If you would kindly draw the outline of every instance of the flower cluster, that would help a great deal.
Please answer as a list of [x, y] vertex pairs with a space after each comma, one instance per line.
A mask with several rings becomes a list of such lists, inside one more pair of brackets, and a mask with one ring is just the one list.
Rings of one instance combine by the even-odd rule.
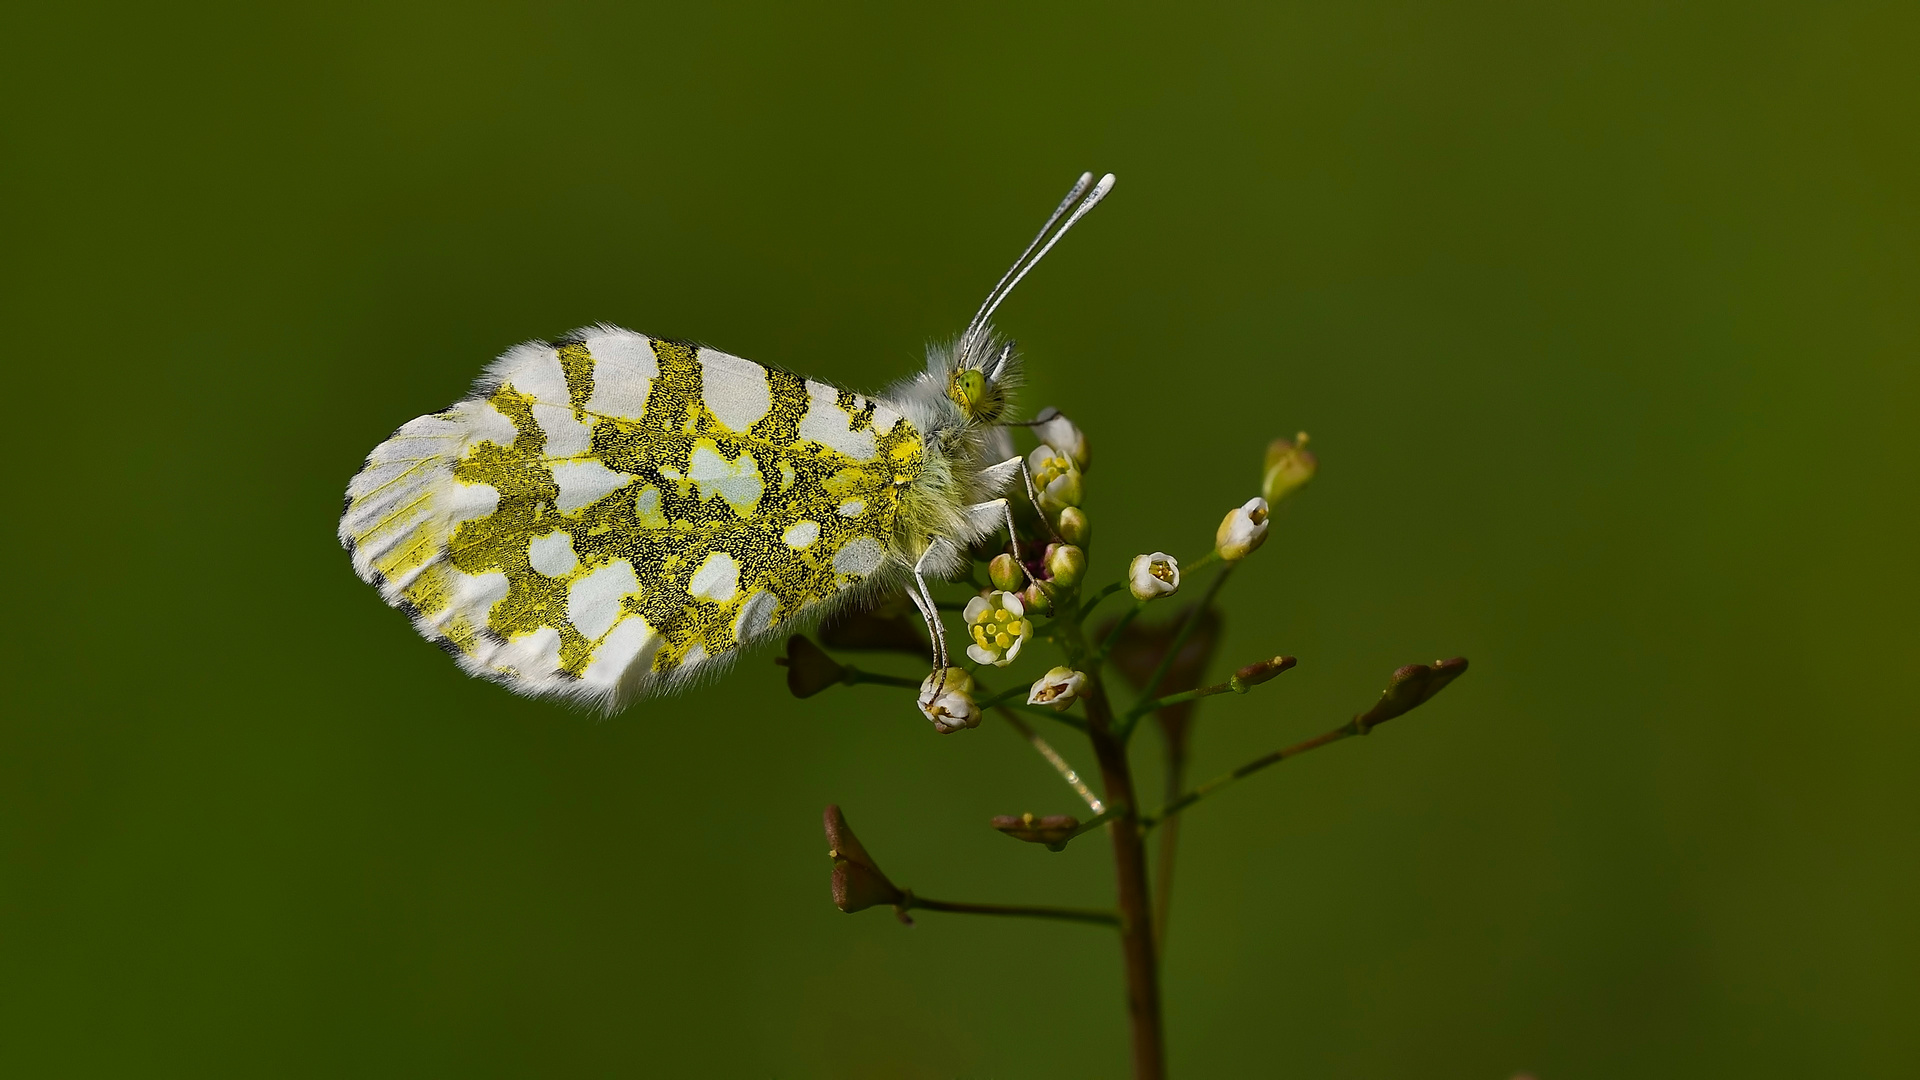
[[[977, 564], [966, 571], [977, 591], [962, 606], [967, 666], [946, 666], [948, 637], [940, 613], [961, 605], [922, 590], [912, 597], [927, 622], [941, 666], [918, 684], [917, 708], [941, 735], [978, 727], [989, 709], [1034, 747], [1092, 812], [1086, 821], [1069, 814], [998, 815], [989, 824], [1002, 835], [1057, 851], [1098, 828], [1114, 845], [1121, 881], [1115, 910], [934, 900], [891, 882], [855, 836], [837, 806], [828, 807], [824, 824], [831, 851], [833, 902], [846, 913], [888, 904], [904, 923], [911, 909], [1066, 920], [1114, 926], [1126, 941], [1131, 1001], [1153, 996], [1157, 952], [1145, 836], [1225, 785], [1309, 750], [1364, 734], [1426, 702], [1466, 670], [1461, 658], [1399, 668], [1373, 708], [1320, 735], [1258, 757], [1205, 784], [1190, 786], [1184, 772], [1194, 711], [1203, 698], [1251, 693], [1296, 666], [1294, 656], [1274, 655], [1239, 667], [1221, 681], [1206, 683], [1223, 619], [1213, 602], [1235, 567], [1267, 543], [1275, 507], [1308, 484], [1318, 469], [1304, 433], [1268, 447], [1259, 490], [1220, 517], [1210, 549], [1186, 561], [1186, 575], [1211, 571], [1198, 604], [1185, 605], [1169, 619], [1140, 618], [1155, 602], [1180, 592], [1183, 562], [1158, 549], [1132, 557], [1123, 576], [1090, 589], [1092, 524], [1082, 503], [1091, 454], [1085, 433], [1051, 408], [1030, 425], [1040, 444], [1025, 459], [1035, 487], [1018, 502], [1006, 551], [975, 551], [986, 564], [986, 585], [979, 585]], [[861, 671], [796, 635], [784, 659], [791, 691], [802, 698], [842, 684], [914, 685], [910, 679]], [[918, 625], [905, 622], [904, 603], [890, 616], [870, 611], [821, 630], [835, 648], [900, 649], [924, 656]], [[1137, 806], [1127, 740], [1146, 721], [1160, 729], [1168, 792], [1156, 808]], [[1100, 771], [1098, 790], [1051, 741], [1037, 729], [1055, 721], [1086, 736]], [[1037, 640], [1065, 655], [1025, 688], [989, 686]], [[1131, 705], [1116, 706], [1103, 673], [1117, 674], [1136, 691]], [[1173, 865], [1176, 829], [1160, 831], [1161, 867]], [[1136, 1075], [1158, 1076], [1155, 1051], [1136, 1059]], [[956, 392], [971, 403], [982, 388], [976, 381], [956, 383]], [[1134, 1020], [1150, 1037], [1157, 1040], [1157, 1013]], [[1120, 610], [1094, 617], [1109, 597]]]

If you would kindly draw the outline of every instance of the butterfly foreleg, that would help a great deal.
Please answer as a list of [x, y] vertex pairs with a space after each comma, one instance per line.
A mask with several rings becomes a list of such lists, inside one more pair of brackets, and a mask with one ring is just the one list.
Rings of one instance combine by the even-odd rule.
[[[1038, 518], [1055, 542], [1064, 542], [1048, 515], [1041, 506], [1038, 489], [1033, 479], [1027, 459], [1017, 456], [981, 470], [980, 476], [984, 482], [996, 488], [1011, 479], [1012, 475], [1017, 472], [1028, 499]], [[1009, 511], [1008, 526], [1009, 534], [1015, 546], [1014, 550], [1015, 558], [1019, 558], [1017, 536], [1014, 532]], [[978, 507], [968, 507], [970, 511]]]
[[926, 550], [912, 567], [913, 585], [908, 589], [908, 593], [925, 620], [932, 644], [934, 677], [931, 693], [925, 697], [923, 704], [930, 704], [944, 691], [945, 675], [948, 665], [948, 655], [944, 628], [924, 573], [925, 568], [937, 545], [948, 542], [940, 537], [931, 538]]

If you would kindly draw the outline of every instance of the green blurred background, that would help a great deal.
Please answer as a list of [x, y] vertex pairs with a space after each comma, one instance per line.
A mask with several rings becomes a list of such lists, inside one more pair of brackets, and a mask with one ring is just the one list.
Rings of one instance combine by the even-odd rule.
[[20, 7], [4, 18], [4, 307], [14, 342], [12, 685], [0, 732], [0, 1070], [12, 1075], [1099, 1077], [1125, 1068], [1119, 955], [1101, 930], [927, 915], [915, 929], [831, 908], [819, 811], [836, 800], [894, 878], [937, 897], [1100, 905], [1112, 895], [1103, 843], [1051, 854], [990, 833], [990, 814], [1072, 811], [1073, 798], [1004, 726], [938, 738], [899, 693], [862, 687], [795, 702], [765, 653], [718, 686], [600, 722], [468, 680], [353, 577], [332, 535], [345, 481], [393, 426], [449, 403], [503, 347], [605, 319], [863, 388], [883, 385], [955, 330], [1079, 170], [1115, 170], [1118, 189], [1002, 311], [1032, 362], [1027, 406], [1061, 405], [1092, 434], [1096, 581], [1141, 549], [1203, 550], [1222, 511], [1253, 493], [1266, 440], [1308, 429], [1324, 467], [1230, 591], [1225, 661], [1292, 652], [1301, 667], [1258, 694], [1201, 711], [1199, 776], [1345, 720], [1398, 664], [1464, 653], [1474, 670], [1422, 713], [1228, 792], [1190, 815], [1166, 973], [1172, 1065], [1180, 1076], [1465, 1077], [1915, 1076], [1920, 973], [1913, 427], [1920, 334], [1920, 13], [1912, 4], [1007, 6], [400, 5]]

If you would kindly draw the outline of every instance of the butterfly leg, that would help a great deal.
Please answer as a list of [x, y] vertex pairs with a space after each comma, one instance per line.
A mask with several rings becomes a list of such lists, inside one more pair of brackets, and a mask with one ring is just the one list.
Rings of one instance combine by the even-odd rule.
[[1019, 462], [1019, 471], [1031, 504], [1041, 522], [1052, 536], [1055, 542], [1064, 543], [1064, 539], [1060, 535], [1049, 516], [1041, 506], [1039, 494], [1026, 460], [1022, 457]]
[[[1013, 557], [1021, 567], [1023, 575], [1027, 573], [1021, 551], [1009, 500], [1004, 497], [964, 507], [969, 520], [978, 521], [990, 516], [1000, 519], [994, 523], [996, 527], [1003, 523], [1008, 533]], [[1030, 583], [1031, 576], [1027, 575]]]
[[948, 655], [944, 627], [923, 572], [928, 559], [932, 556], [935, 545], [947, 542], [937, 537], [931, 540], [927, 549], [916, 562], [912, 570], [914, 585], [908, 591], [909, 596], [919, 609], [927, 625], [934, 651], [935, 684], [930, 695], [924, 699], [923, 704], [929, 704], [943, 692], [948, 661]]
[[[1017, 472], [1030, 503], [1039, 519], [1055, 542], [1064, 542], [1051, 520], [1040, 504], [1039, 493], [1025, 458], [1017, 456], [981, 470], [980, 478], [992, 488], [997, 488], [1005, 484]], [[1017, 535], [1014, 531], [1010, 510], [1006, 514], [1009, 535], [1015, 547], [1014, 554], [1019, 557]], [[992, 505], [986, 502], [967, 509], [971, 511]]]

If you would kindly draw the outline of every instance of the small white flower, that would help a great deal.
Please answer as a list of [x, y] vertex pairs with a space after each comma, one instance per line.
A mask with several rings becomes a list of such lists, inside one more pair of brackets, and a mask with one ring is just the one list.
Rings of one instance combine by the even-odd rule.
[[977, 596], [965, 607], [964, 616], [972, 643], [967, 647], [967, 655], [977, 663], [1005, 667], [1013, 661], [1033, 631], [1032, 622], [1025, 617], [1025, 605], [1016, 593], [995, 590], [985, 596]]
[[1066, 507], [1079, 505], [1083, 496], [1081, 472], [1071, 457], [1051, 445], [1043, 443], [1033, 451], [1028, 460], [1028, 466], [1038, 492], [1040, 505], [1048, 514], [1057, 514]]
[[1141, 600], [1148, 600], [1172, 594], [1178, 589], [1180, 581], [1179, 567], [1176, 559], [1162, 551], [1136, 556], [1130, 565], [1129, 574], [1129, 589], [1133, 596]]
[[1243, 505], [1229, 512], [1220, 524], [1216, 534], [1216, 544], [1222, 559], [1231, 562], [1241, 559], [1264, 543], [1270, 526], [1268, 502], [1263, 498], [1255, 496]]
[[978, 725], [980, 717], [972, 693], [974, 686], [972, 678], [963, 668], [948, 668], [943, 672], [933, 672], [922, 682], [917, 702], [920, 709], [933, 724], [938, 732], [945, 734]]
[[1085, 673], [1062, 666], [1058, 666], [1051, 669], [1042, 677], [1032, 684], [1027, 704], [1048, 706], [1061, 711], [1066, 710], [1079, 695], [1086, 683]]
[[1061, 451], [1083, 472], [1090, 468], [1090, 446], [1084, 433], [1056, 409], [1050, 406], [1040, 411], [1032, 430], [1040, 441]]

